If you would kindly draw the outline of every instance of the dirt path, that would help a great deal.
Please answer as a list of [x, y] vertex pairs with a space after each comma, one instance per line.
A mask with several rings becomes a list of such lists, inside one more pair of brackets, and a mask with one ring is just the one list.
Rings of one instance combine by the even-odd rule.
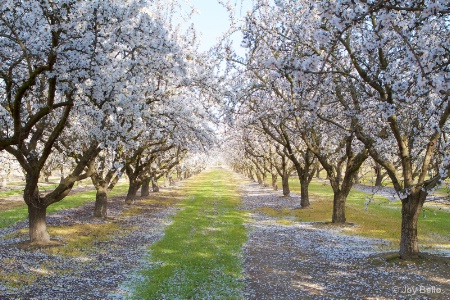
[[243, 200], [242, 209], [251, 211], [250, 220], [247, 224], [248, 232], [248, 240], [244, 249], [244, 264], [246, 276], [246, 285], [245, 296], [252, 299], [405, 299], [401, 297], [413, 297], [413, 299], [450, 299], [450, 252], [445, 253], [449, 259], [436, 259], [432, 256], [418, 264], [386, 260], [386, 253], [381, 252], [380, 246], [386, 244], [383, 240], [342, 235], [342, 228], [316, 223], [302, 223], [291, 220], [281, 220], [258, 213], [254, 210], [261, 207], [286, 208], [298, 208], [299, 199], [285, 198], [270, 190], [254, 184], [242, 186]]
[[[10, 235], [27, 226], [27, 221], [20, 222], [8, 228], [0, 229], [0, 299], [121, 299], [125, 293], [126, 285], [120, 285], [131, 279], [134, 272], [140, 265], [147, 253], [147, 247], [157, 240], [163, 235], [164, 229], [170, 222], [170, 216], [174, 214], [176, 210], [175, 206], [170, 206], [154, 204], [138, 204], [132, 207], [140, 210], [140, 214], [125, 216], [121, 215], [122, 211], [128, 207], [124, 205], [124, 197], [114, 197], [109, 204], [108, 211], [109, 219], [92, 219], [93, 202], [78, 208], [62, 210], [48, 216], [48, 226], [67, 226], [84, 224], [91, 225], [115, 222], [124, 229], [114, 233], [108, 241], [101, 241], [95, 242], [92, 251], [83, 251], [83, 255], [71, 257], [49, 254], [42, 250], [23, 250], [18, 247], [18, 243], [27, 239], [26, 234], [10, 237]], [[159, 197], [168, 197], [166, 193], [161, 193]]]

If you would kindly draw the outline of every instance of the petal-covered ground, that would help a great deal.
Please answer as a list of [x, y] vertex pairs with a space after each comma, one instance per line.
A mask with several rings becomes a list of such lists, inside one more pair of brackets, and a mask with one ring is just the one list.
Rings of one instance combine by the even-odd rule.
[[[435, 252], [419, 262], [404, 262], [386, 257], [395, 257], [396, 251], [386, 252], [391, 246], [387, 241], [346, 234], [353, 225], [335, 226], [323, 223], [299, 222], [295, 218], [273, 217], [264, 214], [264, 208], [281, 209], [299, 209], [299, 196], [281, 197], [279, 193], [250, 182], [241, 186], [242, 200], [240, 208], [249, 212], [246, 225], [248, 238], [243, 250], [244, 296], [248, 299], [450, 299], [450, 253], [445, 251]], [[95, 227], [99, 225], [112, 226], [112, 230], [106, 239], [95, 239], [89, 249], [72, 249], [70, 253], [49, 252], [45, 249], [23, 249], [19, 244], [27, 239], [27, 222], [20, 222], [0, 230], [0, 299], [123, 299], [132, 294], [129, 290], [133, 282], [139, 281], [139, 270], [150, 263], [148, 247], [163, 236], [167, 225], [171, 224], [171, 218], [178, 209], [173, 198], [180, 198], [179, 192], [162, 191], [157, 201], [141, 199], [132, 207], [124, 205], [124, 197], [111, 198], [108, 212], [109, 219], [92, 219], [93, 203], [76, 208], [59, 211], [48, 216], [49, 228]]]
[[127, 208], [123, 197], [117, 197], [110, 200], [108, 211], [109, 218], [105, 220], [92, 218], [93, 208], [93, 203], [76, 208], [64, 210], [48, 216], [48, 227], [56, 226], [68, 228], [72, 225], [92, 225], [113, 223], [119, 225], [121, 229], [112, 233], [107, 240], [94, 242], [91, 249], [78, 249], [80, 254], [72, 257], [59, 254], [50, 254], [42, 249], [22, 249], [18, 247], [19, 243], [27, 239], [27, 233], [17, 234], [19, 230], [27, 227], [27, 222], [20, 222], [8, 228], [0, 229], [0, 299], [103, 299], [120, 298], [125, 291], [121, 291], [121, 284], [132, 277], [136, 270], [140, 268], [144, 257], [148, 254], [147, 247], [160, 238], [164, 234], [164, 229], [170, 222], [170, 216], [174, 214], [176, 210], [175, 206], [152, 204], [137, 204], [133, 209], [139, 209], [139, 214], [120, 214]]
[[248, 240], [244, 249], [244, 264], [246, 275], [246, 287], [245, 295], [250, 299], [405, 299], [401, 297], [413, 297], [413, 299], [450, 299], [450, 253], [441, 252], [439, 256], [430, 255], [419, 263], [402, 263], [397, 260], [387, 261], [386, 256], [395, 256], [395, 252], [387, 253], [379, 249], [386, 248], [387, 243], [383, 240], [354, 236], [344, 235], [345, 227], [354, 225], [335, 226], [322, 223], [307, 223], [271, 217], [260, 212], [260, 208], [269, 207], [277, 209], [286, 208], [299, 208], [300, 199], [296, 196], [290, 197], [280, 197], [279, 194], [256, 184], [249, 184], [242, 187], [243, 197], [242, 208], [251, 212], [248, 224]]

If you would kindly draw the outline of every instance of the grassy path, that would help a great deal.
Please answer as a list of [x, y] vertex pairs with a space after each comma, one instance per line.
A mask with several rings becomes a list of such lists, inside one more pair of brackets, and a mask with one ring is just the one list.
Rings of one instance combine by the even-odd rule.
[[134, 298], [141, 299], [232, 299], [241, 298], [242, 285], [241, 248], [246, 239], [246, 234], [244, 226], [245, 213], [236, 209], [240, 202], [240, 197], [236, 189], [237, 180], [234, 174], [222, 169], [214, 169], [197, 176], [186, 182], [181, 191], [186, 199], [180, 204], [182, 209], [174, 218], [173, 223], [166, 229], [164, 238], [152, 245], [147, 269], [142, 271], [143, 280], [135, 288]]

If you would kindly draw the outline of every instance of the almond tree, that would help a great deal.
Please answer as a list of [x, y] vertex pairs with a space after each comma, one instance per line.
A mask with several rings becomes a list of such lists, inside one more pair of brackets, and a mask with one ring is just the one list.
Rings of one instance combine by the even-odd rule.
[[[448, 121], [450, 112], [448, 67], [449, 63], [449, 23], [450, 13], [447, 1], [410, 1], [406, 3], [395, 1], [341, 1], [333, 2], [323, 1], [319, 8], [322, 18], [322, 27], [317, 29], [317, 34], [324, 37], [322, 43], [325, 49], [337, 48], [341, 51], [337, 61], [333, 61], [333, 71], [340, 74], [345, 91], [345, 99], [340, 100], [347, 113], [354, 115], [357, 121], [354, 132], [358, 139], [365, 144], [371, 157], [386, 170], [402, 202], [402, 217], [400, 251], [400, 258], [418, 258], [417, 221], [427, 195], [448, 176]], [[439, 171], [430, 173], [431, 169], [439, 164]], [[400, 168], [396, 167], [396, 161], [400, 161]], [[350, 70], [345, 66], [351, 66]]]
[[[30, 238], [32, 242], [49, 242], [49, 236], [46, 230], [45, 218], [47, 206], [62, 199], [68, 192], [73, 184], [73, 179], [85, 178], [85, 169], [89, 169], [90, 158], [81, 156], [79, 167], [72, 172], [71, 177], [61, 183], [58, 188], [44, 197], [40, 196], [37, 184], [39, 179], [40, 173], [52, 151], [54, 145], [67, 123], [68, 118], [76, 102], [76, 95], [78, 88], [74, 83], [85, 79], [82, 69], [88, 67], [86, 63], [91, 52], [89, 48], [90, 44], [84, 37], [88, 34], [88, 21], [79, 20], [80, 14], [85, 13], [88, 17], [87, 7], [75, 1], [63, 5], [59, 3], [29, 1], [2, 4], [0, 29], [3, 33], [2, 42], [2, 55], [9, 64], [2, 65], [2, 75], [5, 91], [1, 106], [4, 111], [2, 115], [2, 134], [18, 141], [2, 147], [14, 155], [26, 174], [26, 184], [24, 192], [24, 199], [28, 206], [30, 226]], [[67, 82], [68, 77], [75, 81]], [[81, 26], [74, 26], [77, 22]]]
[[[26, 186], [24, 192], [24, 199], [28, 206], [30, 226], [30, 238], [32, 242], [47, 243], [50, 238], [46, 230], [46, 208], [53, 203], [62, 200], [70, 191], [76, 181], [89, 177], [93, 171], [95, 158], [102, 148], [102, 140], [93, 137], [101, 136], [101, 126], [93, 126], [88, 139], [82, 142], [73, 140], [71, 157], [76, 161], [76, 166], [69, 175], [62, 179], [58, 187], [44, 196], [40, 194], [37, 184], [41, 170], [57, 145], [64, 142], [59, 140], [67, 125], [72, 122], [76, 128], [89, 128], [88, 124], [80, 125], [84, 120], [91, 124], [97, 115], [100, 123], [105, 113], [103, 109], [110, 99], [111, 85], [118, 81], [105, 79], [119, 72], [111, 68], [121, 66], [114, 61], [125, 60], [132, 66], [138, 61], [148, 65], [159, 60], [160, 56], [135, 57], [136, 50], [143, 48], [139, 41], [146, 43], [146, 47], [154, 53], [159, 51], [165, 56], [170, 55], [166, 49], [160, 50], [166, 44], [163, 39], [166, 31], [153, 25], [151, 17], [142, 11], [143, 2], [132, 2], [126, 3], [113, 1], [88, 3], [76, 1], [68, 1], [61, 3], [42, 1], [22, 1], [2, 4], [0, 30], [3, 32], [1, 54], [10, 64], [1, 66], [7, 76], [2, 76], [5, 87], [1, 104], [2, 110], [2, 134], [18, 142], [2, 146], [9, 152], [14, 155], [26, 173]], [[98, 78], [102, 78], [103, 88], [91, 89], [93, 82], [99, 82]], [[43, 107], [49, 111], [46, 116], [37, 118]], [[127, 99], [119, 98], [125, 103], [134, 101], [132, 96]], [[20, 124], [30, 124], [30, 128], [20, 129]], [[70, 120], [71, 115], [76, 112], [78, 117]], [[125, 85], [118, 85], [115, 89], [122, 90]], [[136, 111], [130, 110], [127, 115], [134, 115]], [[45, 72], [36, 72], [41, 66]], [[17, 138], [23, 131], [24, 137]], [[139, 32], [139, 34], [127, 34], [130, 32]], [[14, 92], [16, 101], [12, 102]], [[28, 83], [24, 89], [24, 80]]]

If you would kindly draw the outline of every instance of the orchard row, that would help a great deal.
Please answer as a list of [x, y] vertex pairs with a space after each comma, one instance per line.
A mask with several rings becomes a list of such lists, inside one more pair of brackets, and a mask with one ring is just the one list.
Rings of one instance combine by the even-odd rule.
[[[186, 177], [201, 170], [205, 164], [205, 151], [215, 142], [214, 129], [217, 119], [210, 111], [214, 109], [218, 97], [212, 92], [214, 65], [206, 55], [197, 52], [196, 32], [190, 27], [178, 26], [175, 15], [181, 12], [175, 1], [81, 1], [73, 0], [51, 1], [19, 1], [11, 0], [0, 3], [0, 161], [3, 173], [18, 170], [25, 175], [24, 199], [28, 207], [31, 242], [45, 243], [51, 241], [46, 228], [46, 211], [48, 206], [63, 199], [67, 196], [76, 182], [90, 177], [97, 191], [95, 217], [105, 217], [107, 212], [107, 194], [125, 173], [130, 182], [126, 203], [132, 203], [141, 185], [147, 194], [151, 182], [156, 189], [157, 179], [176, 171], [179, 177]], [[44, 193], [38, 189], [38, 179], [62, 167], [68, 171], [54, 190]]]
[[418, 256], [417, 221], [427, 196], [443, 183], [449, 174], [450, 56], [450, 9], [448, 1], [440, 0], [412, 1], [345, 0], [329, 1], [279, 1], [259, 0], [246, 18], [244, 25], [234, 29], [242, 31], [244, 37], [243, 44], [247, 50], [243, 59], [231, 51], [222, 53], [234, 73], [229, 100], [234, 107], [235, 127], [231, 131], [228, 157], [235, 169], [263, 182], [265, 174], [280, 175], [285, 183], [293, 169], [297, 172], [301, 185], [301, 207], [309, 207], [308, 186], [317, 168], [325, 170], [334, 193], [332, 220], [335, 224], [345, 222], [345, 201], [362, 165], [371, 164], [379, 178], [386, 172], [402, 202], [402, 215], [400, 253], [401, 258], [414, 258]]

